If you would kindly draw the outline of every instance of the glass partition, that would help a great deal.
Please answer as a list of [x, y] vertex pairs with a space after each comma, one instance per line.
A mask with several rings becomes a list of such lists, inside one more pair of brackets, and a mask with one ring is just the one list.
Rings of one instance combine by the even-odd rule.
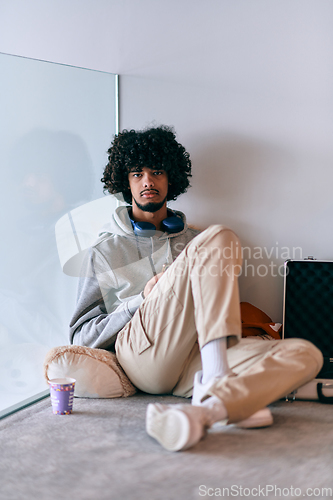
[[59, 220], [64, 222], [71, 212], [76, 213], [77, 207], [89, 206], [95, 199], [103, 211], [105, 204], [100, 179], [107, 160], [106, 151], [116, 131], [117, 108], [117, 75], [4, 54], [0, 54], [0, 88], [1, 130], [0, 141], [1, 175], [1, 208], [0, 217], [1, 239], [0, 322], [0, 417], [47, 394], [48, 390], [42, 371], [45, 354], [53, 346], [68, 344], [68, 326], [75, 303], [77, 280], [62, 271], [64, 264], [58, 256], [55, 229]]

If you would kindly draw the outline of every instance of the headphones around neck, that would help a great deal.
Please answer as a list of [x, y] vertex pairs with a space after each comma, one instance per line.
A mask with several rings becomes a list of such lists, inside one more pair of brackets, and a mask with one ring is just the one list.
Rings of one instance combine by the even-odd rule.
[[[182, 219], [178, 216], [174, 215], [171, 215], [162, 221], [162, 231], [170, 233], [178, 233], [184, 229], [184, 224]], [[152, 236], [152, 233], [156, 231], [156, 228], [154, 224], [147, 222], [137, 222], [132, 219], [132, 213], [130, 209], [129, 216], [135, 235], [140, 236]], [[171, 211], [167, 213], [173, 214]]]

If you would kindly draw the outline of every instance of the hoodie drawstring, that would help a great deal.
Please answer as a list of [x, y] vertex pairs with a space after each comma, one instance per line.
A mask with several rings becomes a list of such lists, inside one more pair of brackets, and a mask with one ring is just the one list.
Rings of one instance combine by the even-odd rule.
[[[155, 267], [151, 255], [148, 255], [148, 257], [153, 274], [155, 276], [157, 275]], [[140, 260], [142, 259], [142, 255], [140, 249], [138, 237], [135, 233], [135, 237], [136, 243], [139, 259]], [[151, 238], [152, 248], [152, 252], [150, 253], [153, 253], [153, 239]]]

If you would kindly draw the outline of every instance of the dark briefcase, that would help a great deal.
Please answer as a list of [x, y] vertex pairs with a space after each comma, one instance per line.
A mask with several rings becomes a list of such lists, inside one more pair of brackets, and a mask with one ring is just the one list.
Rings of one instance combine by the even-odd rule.
[[317, 378], [300, 388], [290, 396], [294, 399], [316, 399], [326, 403], [333, 403], [333, 323], [332, 319], [333, 313], [333, 261], [321, 261], [311, 258], [303, 260], [287, 260], [285, 264], [284, 287], [283, 328], [282, 338], [299, 338], [309, 340], [320, 349], [324, 357], [324, 365]]

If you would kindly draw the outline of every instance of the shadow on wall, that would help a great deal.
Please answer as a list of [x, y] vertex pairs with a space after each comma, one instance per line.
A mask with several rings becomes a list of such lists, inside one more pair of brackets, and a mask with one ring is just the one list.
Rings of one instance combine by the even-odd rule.
[[[294, 212], [290, 198], [290, 193], [299, 173], [298, 165], [292, 152], [272, 144], [258, 143], [241, 137], [224, 136], [211, 139], [204, 149], [192, 154], [194, 168], [191, 194], [205, 215], [198, 213], [200, 220], [199, 224], [202, 228], [215, 223], [224, 224], [232, 228], [240, 237], [244, 253], [243, 274], [240, 279], [242, 300], [246, 300], [260, 307], [277, 321], [282, 318], [283, 271], [280, 267], [286, 255], [276, 243], [282, 237], [287, 223], [291, 226], [297, 222], [293, 218]], [[291, 209], [289, 221], [285, 216], [289, 204]]]
[[[194, 167], [193, 188], [189, 193], [193, 200], [199, 226], [205, 227], [213, 223], [222, 223], [234, 229], [241, 239], [242, 246], [247, 248], [244, 254], [243, 274], [240, 279], [241, 298], [261, 308], [275, 321], [282, 321], [283, 285], [283, 262], [288, 259], [302, 259], [312, 254], [319, 259], [333, 259], [333, 234], [330, 230], [333, 208], [331, 191], [332, 181], [332, 151], [326, 151], [306, 145], [294, 148], [275, 144], [251, 141], [246, 138], [229, 135], [211, 138], [202, 150], [198, 150], [192, 154]], [[197, 143], [202, 144], [206, 138], [202, 137]]]
[[[220, 221], [223, 216], [237, 221], [237, 225], [253, 220], [253, 216], [258, 216], [260, 223], [269, 220], [270, 216], [279, 212], [286, 200], [282, 198], [280, 189], [285, 185], [284, 180], [293, 176], [293, 171], [297, 166], [292, 152], [271, 144], [265, 144], [247, 140], [241, 137], [225, 136], [212, 139], [203, 150], [191, 154], [194, 166], [193, 195], [194, 191], [196, 196], [206, 200], [219, 211], [217, 215]], [[283, 191], [288, 191], [288, 187]]]
[[[308, 241], [308, 230], [316, 231], [317, 225], [332, 208], [332, 166], [333, 158], [332, 151], [323, 151], [319, 148], [298, 147], [290, 148], [271, 143], [255, 142], [242, 137], [228, 136], [220, 136], [205, 142], [205, 137], [197, 140], [197, 144], [205, 144], [204, 148], [192, 153], [194, 176], [190, 193], [197, 200], [202, 200], [201, 206], [208, 206], [211, 210], [205, 210], [209, 215], [208, 223], [217, 222], [230, 224], [246, 238], [248, 243], [257, 244], [262, 239], [276, 238], [277, 234], [286, 234], [290, 240], [300, 238], [305, 235]], [[325, 221], [330, 225], [329, 217], [325, 217]], [[307, 229], [301, 226], [305, 222]]]

